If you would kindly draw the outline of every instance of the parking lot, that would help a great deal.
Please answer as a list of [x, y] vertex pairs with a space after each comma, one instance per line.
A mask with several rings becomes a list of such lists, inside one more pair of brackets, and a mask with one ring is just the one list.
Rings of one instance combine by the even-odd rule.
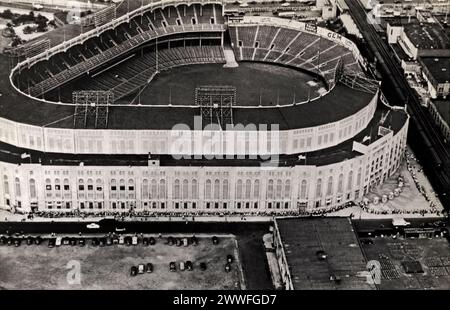
[[[0, 289], [240, 289], [245, 288], [236, 239], [231, 235], [219, 236], [219, 243], [214, 246], [210, 236], [198, 236], [198, 245], [179, 246], [167, 244], [167, 235], [160, 238], [155, 235], [156, 245], [144, 246], [141, 241], [138, 245], [115, 245], [95, 246], [91, 245], [91, 240], [86, 240], [86, 246], [72, 245], [63, 245], [49, 249], [47, 239], [40, 245], [27, 245], [24, 241], [19, 247], [0, 245]], [[130, 276], [130, 267], [148, 263], [153, 263], [153, 272]], [[192, 271], [180, 270], [179, 263], [191, 260], [194, 266]], [[226, 272], [225, 268], [227, 255], [233, 255], [230, 272]], [[169, 272], [169, 262], [176, 262], [177, 271]], [[200, 270], [200, 262], [206, 263], [206, 270]], [[171, 235], [180, 239], [186, 236], [180, 235]], [[74, 276], [77, 272], [79, 265], [80, 277]]]

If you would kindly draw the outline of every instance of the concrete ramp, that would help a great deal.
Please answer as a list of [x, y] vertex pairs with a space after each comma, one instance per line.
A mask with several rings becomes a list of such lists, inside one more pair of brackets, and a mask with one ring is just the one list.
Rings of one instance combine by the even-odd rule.
[[226, 62], [223, 67], [226, 68], [235, 68], [239, 66], [235, 58], [234, 52], [231, 47], [224, 47], [224, 55]]

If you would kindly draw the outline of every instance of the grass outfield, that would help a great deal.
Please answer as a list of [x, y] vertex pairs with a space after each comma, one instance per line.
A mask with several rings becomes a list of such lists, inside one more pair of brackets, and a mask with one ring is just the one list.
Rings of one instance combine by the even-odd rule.
[[[46, 244], [29, 246], [22, 244], [19, 248], [4, 246], [0, 247], [0, 289], [171, 289], [240, 289], [245, 287], [242, 278], [242, 270], [238, 256], [237, 244], [235, 237], [220, 237], [219, 245], [214, 246], [209, 238], [199, 238], [199, 246], [178, 247], [165, 244], [165, 240], [158, 239], [155, 246], [144, 246], [140, 244], [136, 246], [117, 245], [102, 247], [84, 246], [63, 246], [55, 248], [48, 248]], [[80, 262], [81, 272], [81, 284], [70, 285], [66, 279], [69, 271], [67, 265], [70, 260], [76, 260]], [[141, 274], [134, 277], [130, 276], [130, 266], [150, 262], [155, 266], [152, 274]], [[169, 262], [173, 261], [178, 263], [190, 259], [194, 264], [194, 271], [185, 271], [169, 272]], [[235, 258], [231, 272], [227, 273], [224, 269], [227, 254], [232, 254]], [[207, 263], [207, 271], [201, 271], [198, 264], [203, 261]]]
[[[209, 85], [227, 85], [236, 87], [236, 103], [240, 106], [264, 106], [272, 106], [278, 103], [282, 105], [305, 101], [308, 99], [309, 87], [307, 83], [315, 78], [310, 74], [282, 66], [252, 62], [240, 62], [238, 68], [223, 68], [223, 64], [213, 64], [182, 66], [158, 74], [141, 94], [141, 104], [150, 104], [195, 105], [195, 87]], [[316, 86], [311, 87], [311, 98], [317, 97], [319, 88], [325, 86], [320, 82]], [[128, 101], [135, 96], [128, 96]]]

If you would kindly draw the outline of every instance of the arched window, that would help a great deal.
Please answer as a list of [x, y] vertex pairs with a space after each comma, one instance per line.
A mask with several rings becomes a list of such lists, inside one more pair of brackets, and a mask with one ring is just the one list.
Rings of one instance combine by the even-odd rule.
[[119, 189], [122, 191], [126, 190], [125, 189], [125, 181], [124, 179], [120, 179], [119, 182]]
[[276, 191], [276, 198], [278, 199], [282, 197], [282, 180], [278, 179], [280, 180], [277, 180]]
[[333, 178], [331, 175], [328, 179], [327, 190], [327, 194], [328, 196], [333, 194]]
[[353, 179], [353, 171], [350, 171], [348, 175], [347, 186], [347, 190], [351, 190], [352, 189]]
[[259, 199], [260, 193], [260, 182], [259, 180], [255, 180], [254, 183], [254, 189], [253, 187], [254, 197], [252, 198], [256, 199]]
[[198, 199], [198, 183], [196, 179], [193, 179], [192, 182], [192, 198], [194, 199]]
[[285, 198], [289, 198], [290, 196], [291, 191], [290, 180], [286, 180], [285, 183], [285, 187], [284, 196]]
[[148, 182], [149, 183], [147, 179], [143, 179], [142, 184], [142, 199], [148, 199], [149, 197], [149, 186]]
[[362, 173], [362, 169], [361, 166], [358, 170], [357, 181], [357, 186], [360, 186], [361, 184]]
[[306, 180], [302, 180], [301, 182], [300, 191], [300, 198], [302, 199], [306, 199], [307, 197], [307, 182]]
[[166, 199], [167, 197], [166, 183], [164, 179], [161, 179], [160, 182], [159, 193], [160, 191], [159, 198], [160, 199]]
[[87, 181], [87, 185], [88, 187], [87, 189], [91, 191], [93, 190], [93, 181], [90, 177]]
[[320, 177], [317, 181], [316, 188], [316, 198], [318, 198], [322, 197], [322, 180]]
[[220, 199], [220, 180], [216, 179], [214, 183], [214, 199], [216, 200]]
[[21, 191], [20, 180], [17, 176], [15, 179], [15, 193], [16, 197], [20, 197], [21, 195]]
[[29, 182], [30, 198], [36, 198], [37, 196], [36, 187], [36, 183], [34, 179], [30, 179]]
[[247, 179], [245, 185], [245, 199], [250, 199], [251, 197], [251, 180], [249, 179]]
[[186, 200], [189, 198], [189, 183], [187, 179], [184, 179], [183, 182], [182, 193], [182, 197], [185, 201]]
[[156, 179], [152, 179], [151, 183], [150, 194], [150, 199], [157, 199], [158, 197], [158, 192], [157, 183]]
[[343, 181], [344, 177], [343, 174], [340, 174], [338, 178], [338, 193], [342, 193], [343, 191]]
[[173, 199], [180, 199], [180, 181], [179, 179], [175, 179], [173, 189]]
[[211, 199], [211, 181], [209, 178], [207, 181], [206, 179], [205, 190], [205, 199]]
[[242, 189], [243, 183], [241, 179], [240, 178], [237, 182], [236, 187], [236, 199], [242, 199]]
[[223, 189], [223, 193], [222, 194], [224, 200], [229, 199], [229, 187], [228, 180], [224, 179], [222, 185]]
[[273, 196], [274, 186], [274, 182], [271, 178], [268, 182], [267, 191], [267, 199], [272, 199], [274, 198]]

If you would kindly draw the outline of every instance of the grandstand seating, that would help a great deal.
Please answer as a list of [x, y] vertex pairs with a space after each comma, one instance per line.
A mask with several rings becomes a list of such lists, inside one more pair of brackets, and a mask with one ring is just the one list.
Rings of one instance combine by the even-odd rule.
[[131, 59], [110, 69], [83, 83], [79, 84], [77, 88], [87, 90], [95, 90], [112, 91], [114, 94], [114, 99], [118, 100], [132, 93], [149, 82], [157, 71], [163, 71], [173, 67], [191, 64], [210, 63], [225, 63], [222, 47], [218, 46], [191, 46], [187, 47], [183, 47], [158, 50], [158, 66], [156, 52], [148, 53], [142, 55], [137, 54]]
[[[90, 38], [81, 44], [70, 47], [66, 52], [54, 55], [47, 59], [41, 60], [30, 68], [22, 68], [19, 73], [20, 77], [15, 76], [15, 81], [18, 87], [29, 92], [33, 96], [38, 96], [84, 73], [149, 40], [163, 34], [177, 33], [186, 29], [206, 31], [205, 24], [213, 31], [222, 30], [223, 26], [217, 28], [217, 24], [223, 25], [222, 9], [220, 5], [209, 4], [204, 6], [196, 3], [185, 9], [181, 5], [178, 10], [173, 7], [159, 8], [135, 17], [128, 22], [122, 23], [112, 30], [107, 30], [97, 37]], [[195, 23], [191, 22], [193, 17], [197, 19]]]
[[327, 80], [334, 78], [334, 72], [339, 62], [341, 61], [346, 71], [350, 71], [356, 73], [361, 72], [358, 62], [353, 55], [347, 48], [336, 43], [330, 40], [324, 39], [314, 34], [305, 32], [300, 32], [296, 30], [274, 26], [261, 25], [257, 26], [251, 25], [230, 25], [230, 36], [237, 60], [256, 61], [264, 61], [273, 62], [298, 67], [321, 75]]

